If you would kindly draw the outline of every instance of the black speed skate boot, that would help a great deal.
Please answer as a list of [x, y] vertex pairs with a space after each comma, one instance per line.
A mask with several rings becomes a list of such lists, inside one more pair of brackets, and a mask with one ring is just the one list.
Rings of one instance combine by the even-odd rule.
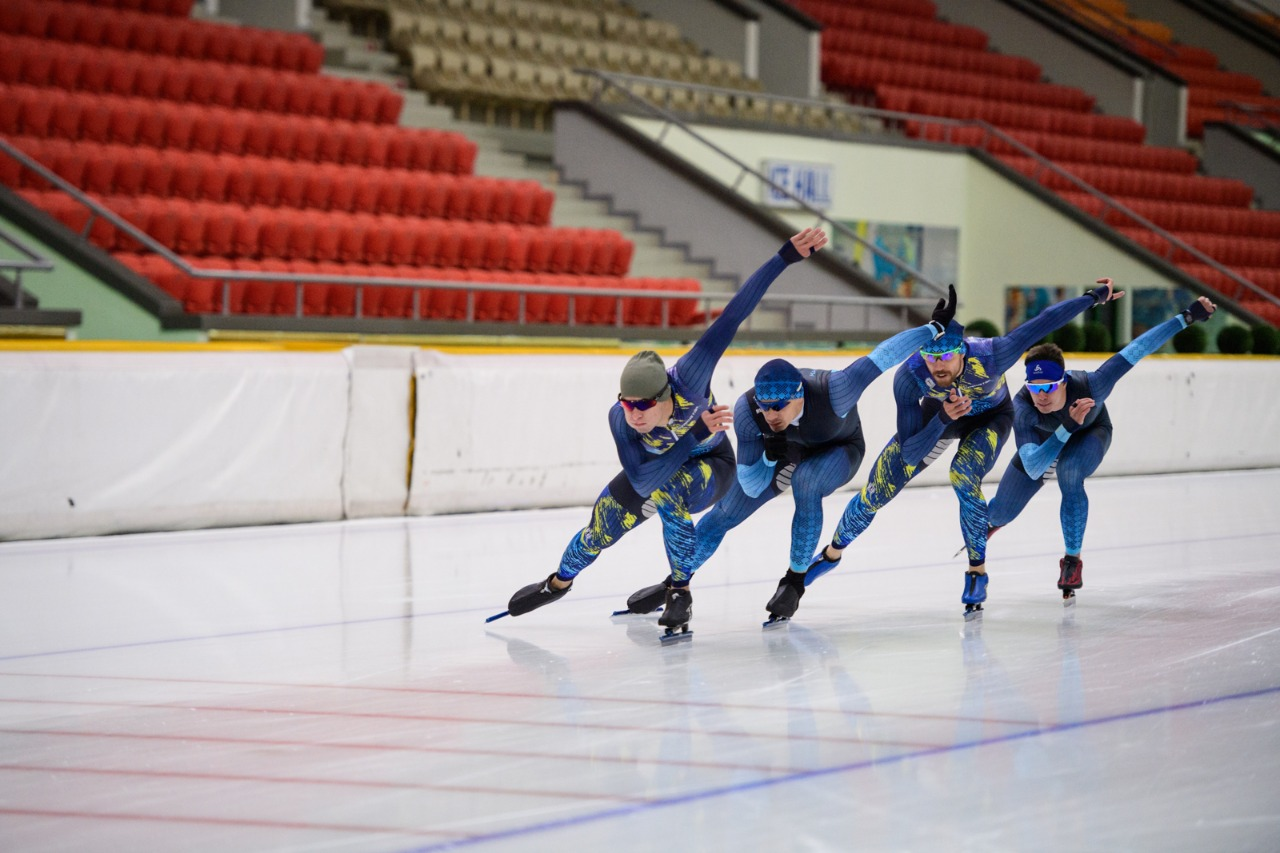
[[662, 614], [658, 620], [659, 625], [666, 629], [660, 640], [665, 644], [691, 638], [692, 634], [688, 626], [692, 613], [692, 598], [690, 590], [686, 587], [670, 587], [665, 594], [665, 601]]
[[545, 580], [523, 587], [514, 594], [509, 602], [508, 611], [511, 616], [518, 616], [558, 600], [566, 595], [572, 589], [572, 584], [562, 589], [558, 589], [552, 586], [552, 580], [557, 575], [553, 572]]
[[1075, 591], [1083, 586], [1082, 575], [1083, 563], [1079, 556], [1071, 555], [1065, 555], [1060, 561], [1060, 575], [1057, 586], [1062, 591], [1064, 607], [1074, 604], [1075, 598]]
[[655, 612], [663, 606], [672, 582], [668, 576], [663, 582], [643, 588], [633, 593], [627, 600], [625, 609], [614, 611], [612, 616], [620, 616], [630, 614], [647, 614]]
[[789, 569], [779, 582], [778, 587], [766, 606], [769, 613], [769, 618], [762, 626], [767, 629], [775, 627], [790, 620], [798, 608], [799, 601], [805, 591], [805, 575]]

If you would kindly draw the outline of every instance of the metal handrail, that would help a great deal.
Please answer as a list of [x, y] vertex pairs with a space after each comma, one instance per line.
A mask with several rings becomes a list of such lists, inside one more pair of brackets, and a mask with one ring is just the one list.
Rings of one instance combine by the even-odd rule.
[[[1104, 216], [1111, 211], [1121, 214], [1166, 242], [1163, 258], [1171, 260], [1177, 251], [1185, 252], [1238, 285], [1233, 294], [1223, 294], [1236, 299], [1246, 290], [1265, 301], [1280, 308], [1280, 299], [1164, 229], [1115, 199], [1069, 172], [1002, 130], [982, 120], [972, 119], [955, 119], [851, 105], [834, 105], [828, 102], [713, 87], [695, 86], [668, 80], [607, 72], [592, 71], [592, 76], [649, 85], [700, 89], [724, 94], [790, 102], [828, 109], [837, 108], [855, 118], [880, 120], [890, 126], [902, 126], [909, 122], [948, 128], [943, 142], [954, 145], [951, 128], [976, 128], [984, 132], [978, 147], [991, 151], [994, 139], [1036, 162], [1036, 168], [1028, 177], [1042, 184], [1041, 174], [1051, 174], [1063, 179], [1079, 190], [1099, 200], [1103, 204], [1097, 219], [1105, 222]], [[633, 98], [666, 115], [670, 114], [619, 86]], [[670, 116], [676, 122], [682, 124], [678, 118]], [[1210, 290], [1219, 291], [1205, 283]]]
[[[304, 284], [335, 284], [355, 286], [355, 318], [362, 318], [363, 291], [364, 287], [396, 287], [414, 290], [413, 314], [418, 317], [422, 290], [464, 290], [467, 294], [466, 320], [475, 320], [475, 293], [512, 292], [520, 295], [517, 323], [525, 324], [527, 298], [531, 296], [563, 295], [568, 297], [568, 325], [575, 326], [575, 297], [606, 297], [615, 299], [616, 326], [623, 327], [623, 300], [662, 300], [660, 329], [674, 328], [669, 323], [670, 303], [694, 300], [705, 306], [709, 323], [712, 303], [729, 301], [735, 294], [697, 291], [649, 290], [642, 291], [617, 288], [592, 288], [540, 285], [533, 292], [525, 285], [436, 279], [312, 274], [237, 270], [196, 267], [174, 252], [1, 137], [0, 149], [89, 209], [91, 215], [80, 237], [87, 238], [96, 218], [103, 218], [187, 275], [199, 279], [213, 280], [222, 284], [221, 314], [230, 315], [231, 282], [273, 282], [295, 284], [295, 318], [304, 316]], [[869, 316], [871, 308], [899, 309], [903, 320], [908, 319], [910, 308], [927, 309], [934, 304], [933, 298], [776, 295], [765, 294], [761, 304], [783, 307], [790, 314], [790, 305], [815, 304], [826, 305], [829, 324], [836, 307], [865, 307]], [[829, 325], [828, 331], [848, 333], [861, 331], [854, 329], [837, 329]], [[749, 317], [745, 328], [752, 328]]]
[[[609, 72], [586, 68], [575, 68], [575, 72], [597, 80], [599, 84], [593, 92], [597, 103], [607, 88], [616, 89], [648, 112], [664, 120], [668, 124], [658, 135], [659, 140], [665, 137], [667, 129], [672, 126], [678, 127], [695, 140], [738, 168], [739, 172], [733, 185], [735, 189], [748, 174], [791, 201], [826, 225], [831, 232], [839, 234], [857, 243], [913, 280], [922, 284], [939, 296], [946, 296], [946, 287], [930, 279], [917, 269], [858, 234], [844, 224], [834, 220], [796, 195], [695, 131], [676, 115], [629, 90], [623, 83], [640, 83], [671, 87], [672, 81], [663, 79]], [[820, 103], [807, 99], [723, 89], [695, 84], [678, 83], [680, 89], [746, 96], [777, 102], [811, 106]]]
[[0, 258], [0, 271], [12, 271], [13, 296], [14, 308], [21, 309], [27, 307], [23, 298], [22, 273], [35, 271], [48, 272], [55, 268], [52, 262], [28, 247], [6, 231], [0, 228], [0, 241], [24, 257], [19, 259], [7, 258]]

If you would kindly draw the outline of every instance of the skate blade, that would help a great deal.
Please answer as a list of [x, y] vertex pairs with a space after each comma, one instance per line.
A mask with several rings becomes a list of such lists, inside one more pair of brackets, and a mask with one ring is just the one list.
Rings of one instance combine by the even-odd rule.
[[775, 630], [791, 621], [791, 617], [771, 616], [769, 619], [762, 623], [762, 630]]
[[967, 609], [964, 613], [964, 620], [967, 622], [971, 622], [980, 619], [984, 612], [981, 606], [977, 606], [971, 609]]
[[610, 618], [616, 620], [627, 621], [622, 617], [641, 616], [645, 617], [660, 614], [664, 608], [659, 607], [654, 610], [644, 613], [636, 613], [628, 609], [617, 610], [612, 612]]
[[1075, 605], [1076, 601], [1076, 597], [1074, 592], [1064, 595], [1063, 600], [1063, 607], [1071, 607]]
[[485, 621], [486, 624], [491, 623], [497, 620], [510, 615], [509, 610], [505, 610], [501, 612], [492, 616], [486, 618]]
[[663, 646], [672, 645], [686, 641], [691, 641], [693, 637], [693, 631], [686, 626], [681, 630], [677, 630], [673, 628], [667, 628], [664, 634], [660, 636], [660, 641]]

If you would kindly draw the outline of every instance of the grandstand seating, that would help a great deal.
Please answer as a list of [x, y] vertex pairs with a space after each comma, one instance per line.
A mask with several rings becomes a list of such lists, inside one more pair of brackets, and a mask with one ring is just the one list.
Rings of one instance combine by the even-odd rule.
[[[821, 67], [824, 83], [856, 101], [903, 113], [988, 122], [1070, 174], [1271, 293], [1280, 296], [1280, 255], [1265, 244], [1278, 233], [1279, 215], [1251, 209], [1253, 189], [1241, 181], [1199, 176], [1197, 159], [1186, 150], [1143, 145], [1144, 127], [1131, 119], [1094, 113], [1093, 98], [1085, 92], [1040, 82], [1041, 69], [1029, 59], [988, 52], [986, 35], [978, 29], [938, 21], [931, 0], [864, 0], [856, 5], [830, 0], [793, 0], [793, 5], [823, 24]], [[924, 122], [903, 117], [903, 128], [910, 136], [985, 148], [1015, 169], [1034, 178], [1093, 216], [1103, 214], [1103, 201], [1070, 179], [1046, 170], [1023, 150], [991, 137], [981, 126]], [[1165, 257], [1210, 286], [1234, 293], [1238, 285], [1191, 253], [1167, 251], [1167, 241], [1135, 219], [1109, 207], [1105, 220], [1139, 245]], [[1256, 80], [1204, 65], [1217, 60], [1205, 51], [1179, 47], [1180, 67], [1199, 68], [1187, 77], [1215, 91], [1261, 92]], [[1276, 323], [1280, 313], [1266, 303], [1244, 297], [1241, 304]]]
[[[12, 0], [0, 7], [0, 133], [12, 144], [196, 267], [277, 274], [409, 278], [513, 285], [696, 292], [700, 284], [693, 280], [627, 278], [634, 246], [615, 231], [550, 227], [553, 194], [538, 182], [474, 175], [476, 145], [458, 133], [398, 126], [403, 97], [389, 87], [317, 74], [324, 51], [305, 36], [191, 20], [189, 0]], [[525, 321], [657, 325], [693, 322], [694, 300], [629, 300], [618, 317], [619, 300], [592, 296], [408, 288], [258, 281], [220, 282], [185, 275], [139, 242], [6, 156], [0, 156], [0, 181], [183, 302], [188, 312], [403, 318], [515, 322], [523, 311]]]
[[1124, 0], [1059, 0], [1060, 8], [1069, 15], [1107, 34], [1128, 49], [1160, 65], [1188, 83], [1187, 136], [1200, 139], [1206, 121], [1222, 121], [1239, 112], [1231, 105], [1240, 104], [1270, 112], [1280, 116], [1280, 99], [1264, 95], [1261, 81], [1251, 75], [1221, 70], [1219, 57], [1210, 50], [1176, 42], [1176, 33], [1166, 25], [1131, 15]]

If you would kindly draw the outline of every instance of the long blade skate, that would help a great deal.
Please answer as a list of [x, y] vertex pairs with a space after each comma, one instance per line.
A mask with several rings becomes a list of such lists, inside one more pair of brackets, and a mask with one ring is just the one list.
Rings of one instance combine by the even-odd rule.
[[1071, 590], [1063, 590], [1063, 607], [1071, 607], [1075, 605], [1076, 601], [1075, 591]]
[[981, 604], [977, 604], [975, 605], [966, 605], [966, 608], [964, 612], [964, 620], [967, 622], [971, 622], [982, 617], [983, 613], [983, 608]]
[[611, 614], [611, 618], [624, 617], [630, 616], [649, 617], [658, 615], [662, 612], [662, 608], [660, 607], [655, 610], [647, 613], [636, 613], [628, 609], [615, 610]]
[[505, 610], [501, 612], [489, 617], [485, 618], [485, 624], [490, 623], [502, 618], [510, 615], [510, 610]]
[[693, 637], [693, 631], [686, 625], [675, 627], [668, 627], [660, 637], [660, 641], [663, 646], [674, 645], [686, 641], [691, 641]]
[[691, 639], [692, 635], [689, 625], [692, 615], [692, 595], [687, 587], [671, 587], [666, 589], [664, 596], [664, 613], [659, 619], [659, 625], [665, 629], [660, 639], [663, 645], [667, 645]]
[[791, 621], [791, 617], [771, 614], [768, 620], [762, 623], [762, 630], [774, 630], [779, 628]]

